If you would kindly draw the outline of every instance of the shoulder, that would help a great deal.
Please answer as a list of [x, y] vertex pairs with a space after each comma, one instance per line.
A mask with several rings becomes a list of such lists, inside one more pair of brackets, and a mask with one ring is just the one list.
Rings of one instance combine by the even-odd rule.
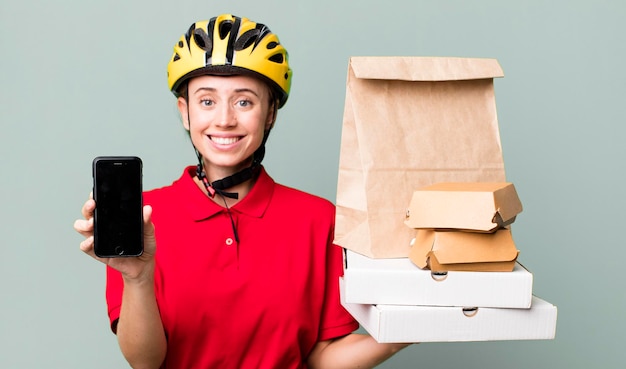
[[144, 204], [148, 205], [152, 205], [156, 203], [165, 203], [174, 201], [178, 193], [175, 183], [173, 184], [145, 191], [143, 194]]
[[149, 189], [144, 191], [143, 193], [145, 197], [150, 198], [155, 198], [168, 197], [166, 196], [179, 192], [177, 191], [177, 187], [176, 185], [177, 181], [175, 181], [171, 184], [160, 187]]
[[271, 208], [285, 210], [289, 213], [296, 211], [300, 214], [306, 213], [329, 214], [334, 214], [335, 210], [335, 205], [328, 200], [316, 195], [276, 182], [271, 178], [267, 172], [263, 169], [253, 189], [249, 195], [257, 199], [261, 197], [266, 198]]
[[190, 189], [194, 189], [193, 178], [191, 171], [194, 169], [191, 167], [186, 167], [181, 176], [170, 184], [162, 187], [144, 191], [143, 196], [144, 204], [148, 205], [152, 205], [156, 204], [161, 205], [171, 204], [173, 205], [181, 203], [184, 196], [191, 191], [187, 191]]
[[286, 207], [292, 209], [297, 209], [301, 210], [300, 213], [307, 213], [313, 215], [334, 216], [335, 210], [335, 205], [327, 199], [318, 196], [304, 191], [280, 184], [276, 184], [275, 187], [274, 198], [273, 202], [282, 207]]
[[281, 197], [301, 203], [309, 204], [317, 207], [334, 209], [334, 205], [328, 200], [319, 196], [310, 193], [291, 187], [281, 184], [277, 183], [275, 189], [275, 190]]

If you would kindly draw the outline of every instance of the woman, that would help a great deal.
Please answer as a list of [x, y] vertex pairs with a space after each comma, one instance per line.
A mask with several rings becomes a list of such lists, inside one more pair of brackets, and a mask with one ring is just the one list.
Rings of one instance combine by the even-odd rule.
[[332, 244], [334, 228], [334, 206], [328, 201], [275, 183], [261, 165], [268, 135], [276, 119], [277, 110], [287, 102], [291, 81], [287, 53], [276, 36], [265, 26], [247, 19], [225, 14], [191, 26], [176, 45], [168, 67], [168, 85], [177, 98], [177, 105], [198, 157], [198, 165], [186, 168], [180, 178], [171, 185], [144, 193], [144, 252], [140, 257], [102, 259], [95, 256], [93, 250], [93, 212], [97, 204], [90, 198], [81, 209], [85, 219], [75, 221], [75, 229], [85, 236], [80, 249], [107, 265], [107, 300], [112, 329], [117, 335], [122, 352], [133, 368], [355, 368], [374, 367], [406, 345], [379, 344], [369, 336], [351, 333], [359, 326], [339, 303], [338, 278], [342, 272], [341, 249]]

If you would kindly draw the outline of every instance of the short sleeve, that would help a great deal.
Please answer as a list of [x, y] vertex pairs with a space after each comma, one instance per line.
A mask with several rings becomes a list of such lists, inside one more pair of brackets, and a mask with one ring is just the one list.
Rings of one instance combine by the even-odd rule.
[[108, 309], [108, 315], [109, 317], [111, 330], [116, 334], [117, 324], [119, 318], [122, 300], [123, 286], [123, 281], [120, 273], [114, 269], [107, 266], [106, 269], [106, 298]]
[[343, 274], [343, 259], [342, 248], [329, 241], [327, 256], [326, 285], [326, 291], [318, 340], [322, 341], [344, 336], [353, 332], [359, 327], [358, 323], [345, 309], [340, 302], [339, 279]]

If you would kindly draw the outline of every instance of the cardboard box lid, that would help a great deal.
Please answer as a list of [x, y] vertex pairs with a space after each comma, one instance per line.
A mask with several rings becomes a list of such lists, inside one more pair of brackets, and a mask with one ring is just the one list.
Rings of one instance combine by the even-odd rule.
[[[556, 306], [533, 295], [531, 308], [527, 309], [518, 309], [424, 306], [355, 304], [341, 301], [346, 309], [374, 339], [380, 342], [412, 343], [419, 342], [451, 342], [554, 339], [556, 334], [557, 314]], [[340, 287], [343, 292], [343, 280], [340, 278]]]
[[508, 182], [443, 182], [419, 188], [414, 191], [407, 211], [405, 224], [412, 228], [447, 229], [457, 229], [489, 232], [512, 223], [516, 217], [523, 209], [514, 185]]
[[[356, 77], [363, 79], [377, 79], [419, 81], [436, 81], [469, 80], [503, 77], [503, 72], [497, 60], [486, 58], [429, 57], [351, 57], [350, 62]], [[389, 66], [386, 68], [379, 68], [383, 63]]]
[[428, 268], [428, 258], [434, 257], [440, 265], [496, 262], [510, 262], [515, 261], [519, 253], [513, 240], [510, 229], [502, 228], [493, 233], [481, 233], [454, 231], [438, 231], [427, 229], [421, 229], [416, 232], [416, 236], [409, 257], [419, 268]]
[[350, 250], [345, 249], [344, 282], [345, 286], [343, 299], [350, 303], [371, 304], [454, 306], [468, 306], [514, 308], [530, 308], [533, 286], [533, 274], [518, 262], [510, 272], [482, 272], [452, 271], [445, 273], [437, 273], [417, 267], [408, 257], [379, 259], [371, 258]]

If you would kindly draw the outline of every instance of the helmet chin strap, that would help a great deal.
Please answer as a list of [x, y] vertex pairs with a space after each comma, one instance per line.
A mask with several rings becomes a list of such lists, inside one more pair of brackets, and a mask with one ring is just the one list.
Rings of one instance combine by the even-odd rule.
[[234, 174], [213, 182], [209, 181], [203, 168], [203, 163], [202, 156], [194, 146], [198, 158], [199, 164], [197, 165], [196, 174], [204, 185], [209, 196], [213, 198], [216, 193], [220, 195], [224, 201], [224, 205], [229, 215], [235, 240], [238, 245], [239, 241], [238, 232], [229, 207], [225, 197], [238, 199], [238, 193], [225, 191], [227, 189], [235, 186], [251, 179], [257, 176], [261, 168], [260, 164], [264, 156], [265, 150], [265, 143], [269, 134], [269, 130], [267, 130], [264, 136], [261, 146], [257, 149], [253, 155], [253, 161], [250, 167], [248, 167]]
[[[198, 165], [196, 168], [196, 174], [206, 189], [211, 198], [215, 197], [216, 193], [224, 197], [235, 199], [239, 199], [239, 193], [224, 191], [236, 186], [258, 176], [261, 170], [261, 162], [265, 156], [265, 145], [272, 129], [273, 122], [263, 135], [263, 141], [261, 141], [261, 145], [252, 155], [252, 164], [248, 167], [234, 174], [212, 182], [209, 181], [204, 170], [204, 162], [202, 159], [202, 155], [195, 146], [193, 147], [198, 159]], [[272, 116], [274, 122], [278, 111], [278, 101], [272, 104], [273, 111]], [[189, 106], [187, 106], [187, 122], [191, 130], [191, 120], [189, 112]], [[225, 198], [223, 203], [226, 203]], [[193, 145], [193, 141], [190, 143]]]
[[[213, 198], [216, 194], [237, 200], [239, 196], [237, 192], [228, 192], [226, 190], [256, 177], [259, 173], [261, 169], [261, 163], [265, 155], [265, 147], [271, 128], [265, 131], [262, 142], [259, 148], [253, 153], [251, 166], [243, 169], [231, 175], [221, 179], [210, 182], [206, 175], [204, 168], [203, 157], [194, 145], [194, 150], [198, 159], [198, 164], [196, 170], [196, 175], [204, 185], [210, 197]], [[187, 118], [190, 127], [190, 114], [187, 106]], [[274, 111], [274, 118], [276, 115], [276, 111]]]
[[[240, 198], [238, 192], [229, 192], [225, 190], [245, 182], [253, 178], [257, 177], [261, 169], [261, 163], [265, 155], [265, 145], [269, 136], [273, 122], [270, 126], [264, 133], [261, 145], [252, 155], [252, 162], [250, 166], [224, 178], [211, 182], [208, 179], [203, 167], [204, 165], [202, 155], [191, 142], [198, 159], [198, 164], [196, 170], [196, 175], [204, 185], [210, 198], [214, 198], [215, 194], [219, 194], [222, 198], [226, 209], [230, 218], [232, 228], [235, 240], [238, 244], [240, 242], [237, 229], [231, 212], [225, 197], [236, 199]], [[187, 124], [191, 127], [190, 119], [189, 108], [187, 105]], [[274, 104], [273, 120], [275, 120], [277, 112], [277, 105]]]
[[262, 165], [260, 165], [265, 153], [265, 144], [269, 133], [269, 129], [265, 134], [261, 145], [255, 152], [253, 155], [253, 160], [251, 166], [243, 169], [227, 177], [211, 182], [209, 181], [203, 168], [203, 160], [202, 156], [197, 149], [194, 148], [199, 162], [197, 166], [196, 173], [197, 176], [205, 186], [210, 197], [214, 197], [216, 193], [229, 198], [238, 199], [238, 193], [225, 191], [226, 190], [256, 177], [260, 171]]

